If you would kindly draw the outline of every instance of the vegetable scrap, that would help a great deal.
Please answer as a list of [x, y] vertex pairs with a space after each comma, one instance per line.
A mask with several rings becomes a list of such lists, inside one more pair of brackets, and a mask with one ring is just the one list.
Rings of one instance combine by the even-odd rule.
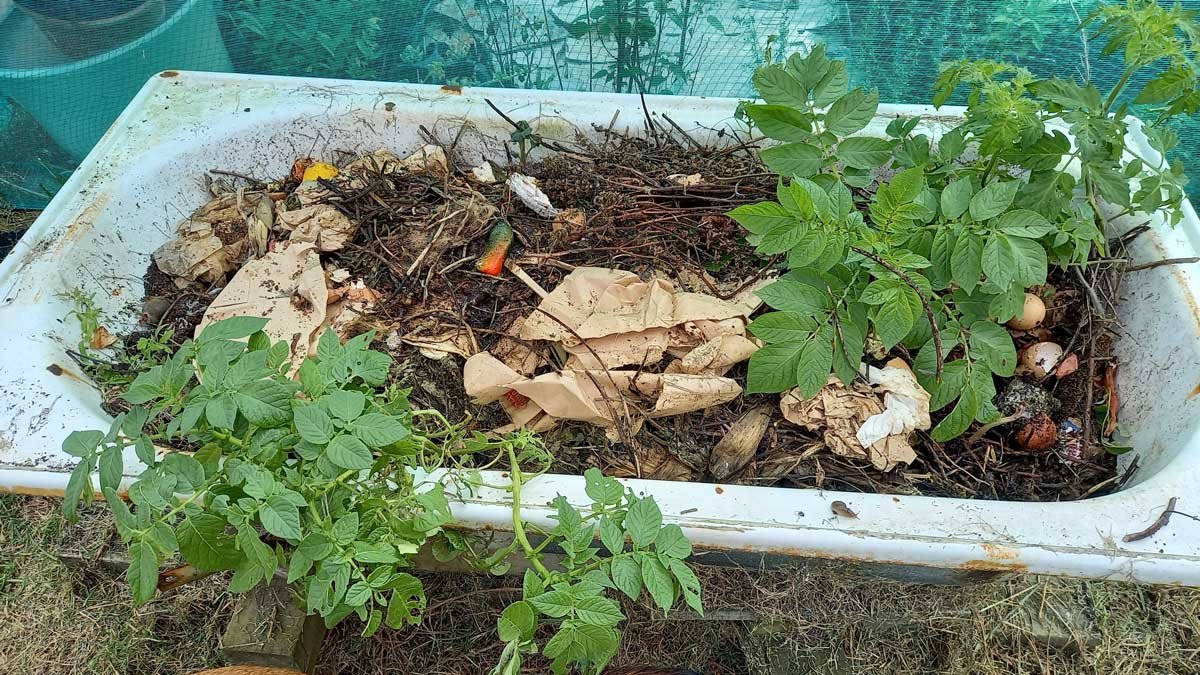
[[482, 255], [478, 259], [476, 267], [479, 271], [492, 276], [497, 276], [501, 274], [506, 256], [513, 240], [513, 229], [503, 220], [496, 222], [492, 229]]

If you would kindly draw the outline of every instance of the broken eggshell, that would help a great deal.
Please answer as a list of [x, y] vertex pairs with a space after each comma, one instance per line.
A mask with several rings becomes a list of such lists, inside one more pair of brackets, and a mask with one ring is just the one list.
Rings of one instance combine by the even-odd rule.
[[1047, 413], [1040, 413], [1033, 416], [1020, 425], [1014, 435], [1014, 439], [1022, 449], [1034, 451], [1042, 451], [1051, 448], [1056, 442], [1058, 435], [1058, 427], [1052, 418]]
[[1022, 353], [1021, 362], [1032, 376], [1039, 379], [1044, 377], [1055, 369], [1064, 356], [1064, 349], [1059, 345], [1052, 342], [1039, 342], [1030, 346]]

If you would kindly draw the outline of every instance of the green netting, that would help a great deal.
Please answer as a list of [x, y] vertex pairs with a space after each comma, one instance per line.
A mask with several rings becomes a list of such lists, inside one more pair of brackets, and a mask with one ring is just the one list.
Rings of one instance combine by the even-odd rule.
[[[1116, 80], [1115, 62], [1102, 60], [1075, 27], [1097, 0], [165, 0], [0, 0], [0, 95], [0, 148], [0, 195], [20, 207], [42, 206], [150, 74], [167, 68], [431, 83], [718, 96], [749, 96], [751, 72], [767, 60], [825, 41], [831, 55], [848, 59], [855, 83], [878, 87], [883, 102], [925, 103], [939, 63], [968, 56], [1011, 60], [1045, 76], [1089, 74], [1101, 82]], [[1180, 128], [1184, 160], [1200, 175], [1200, 123], [1191, 119]]]

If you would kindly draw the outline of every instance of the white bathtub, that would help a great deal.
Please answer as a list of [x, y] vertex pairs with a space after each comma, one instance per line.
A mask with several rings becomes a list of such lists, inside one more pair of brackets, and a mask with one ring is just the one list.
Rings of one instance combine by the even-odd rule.
[[[151, 79], [0, 267], [0, 491], [61, 495], [74, 460], [60, 451], [61, 440], [72, 430], [107, 426], [97, 392], [77, 371], [64, 350], [77, 341], [78, 329], [59, 293], [78, 287], [94, 293], [107, 314], [131, 323], [139, 313], [143, 274], [151, 251], [166, 239], [177, 221], [207, 200], [198, 175], [206, 169], [225, 169], [264, 177], [284, 175], [295, 156], [388, 147], [402, 154], [419, 146], [418, 123], [449, 139], [465, 120], [474, 125], [458, 143], [469, 159], [486, 154], [503, 161], [501, 143], [510, 130], [484, 103], [485, 96], [516, 119], [528, 119], [544, 137], [570, 140], [576, 131], [608, 126], [617, 110], [616, 129], [644, 130], [643, 110], [638, 96], [424, 86], [167, 71]], [[1024, 503], [632, 480], [634, 489], [654, 494], [669, 521], [681, 524], [702, 556], [754, 565], [806, 558], [838, 559], [926, 580], [964, 580], [999, 572], [1026, 572], [1200, 586], [1200, 523], [1179, 515], [1149, 539], [1123, 544], [1121, 536], [1146, 528], [1175, 496], [1178, 511], [1200, 515], [1200, 398], [1191, 398], [1200, 383], [1200, 348], [1197, 271], [1188, 266], [1166, 266], [1129, 275], [1120, 304], [1127, 334], [1119, 340], [1121, 419], [1141, 464], [1133, 481], [1117, 494], [1071, 503]], [[736, 100], [646, 96], [649, 110], [664, 112], [702, 138], [730, 122]], [[1189, 205], [1184, 222], [1173, 229], [1156, 222], [1154, 230], [1138, 239], [1134, 255], [1140, 260], [1197, 255], [1200, 223]], [[486, 492], [454, 507], [459, 520], [469, 528], [507, 530], [511, 514], [502, 491]], [[527, 503], [541, 505], [559, 493], [585, 504], [582, 477], [548, 474], [526, 487]], [[955, 122], [958, 109], [884, 105], [869, 133], [878, 133], [895, 114], [923, 114], [933, 134]], [[846, 501], [860, 516], [855, 521], [834, 516], [829, 509], [833, 500]], [[548, 524], [550, 509], [530, 505], [528, 518]], [[138, 467], [131, 449], [124, 464], [132, 476]], [[1156, 154], [1138, 140], [1144, 155]]]

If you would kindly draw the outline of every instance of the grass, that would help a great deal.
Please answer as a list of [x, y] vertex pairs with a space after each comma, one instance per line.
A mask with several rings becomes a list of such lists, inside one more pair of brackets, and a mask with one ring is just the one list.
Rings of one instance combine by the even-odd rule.
[[[936, 587], [885, 581], [853, 574], [846, 566], [824, 564], [774, 571], [704, 568], [708, 610], [754, 615], [773, 647], [764, 654], [745, 639], [752, 622], [663, 621], [647, 609], [626, 603], [630, 621], [618, 663], [692, 667], [710, 675], [747, 673], [746, 661], [774, 660], [774, 673], [826, 674], [1119, 675], [1200, 673], [1200, 590], [1152, 588], [1112, 582], [1087, 582], [1028, 577], [968, 587]], [[233, 606], [217, 577], [188, 587], [133, 610], [122, 577], [97, 563], [70, 569], [59, 560], [63, 552], [98, 561], [113, 533], [104, 506], [87, 509], [76, 526], [62, 520], [57, 500], [0, 495], [0, 673], [60, 675], [179, 675], [222, 664], [218, 642]], [[483, 673], [494, 656], [494, 616], [512, 597], [517, 580], [470, 575], [427, 575], [431, 608], [423, 625], [404, 632], [384, 631], [368, 641], [357, 636], [362, 627], [350, 621], [330, 632], [318, 672], [324, 675]], [[1077, 635], [1061, 644], [1048, 644], [1020, 618], [1023, 611], [1050, 622], [1062, 615], [1075, 615]]]

